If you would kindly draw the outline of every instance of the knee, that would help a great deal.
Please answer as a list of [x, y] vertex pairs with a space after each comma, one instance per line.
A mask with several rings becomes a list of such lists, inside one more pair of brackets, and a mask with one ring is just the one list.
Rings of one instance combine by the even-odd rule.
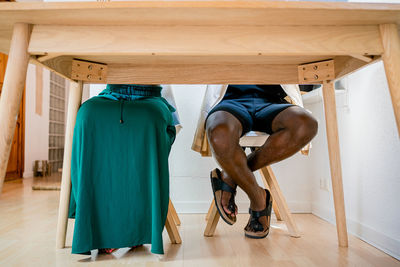
[[296, 116], [295, 122], [292, 128], [293, 135], [296, 142], [302, 146], [306, 145], [308, 143], [314, 138], [318, 131], [318, 122], [309, 112], [305, 111]]
[[231, 136], [232, 129], [228, 123], [221, 123], [217, 125], [207, 125], [206, 128], [208, 140], [211, 146], [214, 151], [225, 151], [229, 149], [230, 148], [229, 141], [229, 136]]

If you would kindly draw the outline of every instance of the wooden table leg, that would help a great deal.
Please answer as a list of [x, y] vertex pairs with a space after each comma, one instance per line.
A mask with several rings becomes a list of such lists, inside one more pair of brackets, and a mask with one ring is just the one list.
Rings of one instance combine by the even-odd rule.
[[76, 120], [77, 113], [82, 101], [82, 97], [83, 85], [82, 80], [78, 82], [70, 82], [68, 105], [66, 130], [65, 137], [64, 152], [62, 173], [61, 190], [60, 195], [59, 210], [57, 228], [56, 244], [56, 248], [60, 249], [65, 247], [65, 243], [68, 219], [68, 214], [70, 198], [71, 186], [71, 160], [72, 148], [73, 132]]
[[9, 157], [18, 114], [22, 98], [29, 59], [28, 48], [30, 37], [31, 29], [29, 24], [20, 23], [16, 23], [13, 28], [13, 32], [6, 71], [4, 81], [2, 93], [0, 100], [0, 172], [0, 195], [1, 193], [5, 176]]
[[324, 112], [325, 110], [326, 129], [328, 145], [329, 156], [332, 185], [334, 202], [336, 221], [339, 246], [346, 247], [348, 246], [348, 240], [346, 222], [343, 187], [340, 154], [336, 109], [334, 81], [324, 81], [323, 86]]
[[381, 24], [380, 29], [381, 37], [384, 50], [382, 57], [383, 59], [386, 75], [391, 96], [395, 117], [397, 123], [398, 133], [400, 136], [400, 38], [398, 33], [398, 29], [396, 24]]

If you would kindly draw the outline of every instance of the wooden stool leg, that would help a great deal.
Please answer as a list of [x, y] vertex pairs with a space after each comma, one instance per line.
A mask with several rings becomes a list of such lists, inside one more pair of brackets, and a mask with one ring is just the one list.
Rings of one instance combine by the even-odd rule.
[[169, 200], [169, 211], [170, 211], [176, 225], [179, 226], [181, 225], [181, 222], [175, 209], [173, 204], [171, 200]]
[[[282, 220], [278, 207], [275, 200], [274, 202], [273, 200], [273, 209], [276, 217], [278, 221], [282, 221]], [[263, 183], [266, 189], [268, 189], [270, 192], [270, 188], [268, 184], [268, 183], [262, 174], [261, 169], [260, 171]]]
[[72, 148], [73, 132], [76, 120], [77, 113], [82, 101], [82, 96], [83, 84], [81, 81], [77, 83], [70, 82], [69, 94], [67, 120], [65, 138], [64, 151], [61, 186], [58, 220], [57, 225], [56, 248], [60, 249], [65, 247], [65, 243], [68, 219], [68, 214], [70, 198], [71, 186], [71, 160]]
[[171, 213], [171, 211], [169, 208], [166, 221], [165, 226], [166, 229], [172, 244], [180, 244], [182, 243], [180, 235], [177, 228], [173, 217]]
[[29, 59], [28, 48], [31, 30], [29, 24], [17, 23], [14, 25], [6, 70], [2, 93], [0, 100], [0, 124], [1, 128], [0, 135], [0, 195], [6, 173], [8, 161], [11, 149], [13, 137], [15, 130], [17, 118], [22, 98]]
[[216, 207], [214, 203], [214, 201], [213, 199], [210, 207], [210, 211], [206, 227], [204, 232], [204, 236], [209, 237], [213, 236], [217, 225], [219, 220], [220, 216]]
[[300, 237], [299, 232], [288, 207], [285, 199], [281, 191], [275, 176], [270, 166], [260, 168], [261, 177], [266, 180], [271, 190], [270, 189], [271, 194], [279, 209], [281, 215], [287, 226], [290, 236], [295, 237]]
[[348, 242], [346, 222], [342, 176], [339, 141], [338, 136], [338, 132], [336, 112], [334, 81], [324, 81], [323, 86], [324, 105], [327, 137], [329, 154], [331, 176], [333, 193], [335, 212], [339, 246], [346, 247], [348, 246]]
[[384, 50], [382, 57], [383, 59], [385, 70], [386, 75], [390, 92], [398, 130], [400, 136], [400, 38], [398, 32], [398, 28], [396, 24], [381, 24], [380, 29], [381, 37]]
[[212, 210], [215, 204], [215, 203], [216, 202], [212, 201], [207, 213], [206, 216], [205, 220], [207, 221], [209, 218]]

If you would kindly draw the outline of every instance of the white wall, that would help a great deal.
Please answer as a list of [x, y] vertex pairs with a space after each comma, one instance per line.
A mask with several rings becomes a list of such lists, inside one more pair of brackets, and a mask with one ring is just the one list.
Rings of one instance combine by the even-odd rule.
[[[345, 201], [348, 229], [352, 233], [364, 240], [382, 249], [395, 257], [400, 258], [400, 193], [400, 144], [382, 61], [365, 68], [347, 77], [348, 101], [348, 107], [341, 107], [337, 109]], [[312, 111], [319, 121], [319, 133], [313, 141], [313, 147], [308, 166], [311, 181], [312, 195], [311, 203], [312, 207], [312, 213], [335, 224], [327, 147], [323, 106], [322, 101], [305, 106]], [[329, 182], [328, 191], [321, 188], [321, 184], [324, 180]]]
[[49, 105], [50, 83], [50, 73], [47, 69], [43, 69], [43, 86], [42, 115], [35, 114], [36, 96], [36, 66], [32, 64], [29, 64], [27, 74], [25, 96], [25, 132], [24, 165], [24, 170], [23, 177], [33, 177], [33, 168], [35, 160], [48, 160], [48, 150], [49, 140], [48, 136], [49, 128]]

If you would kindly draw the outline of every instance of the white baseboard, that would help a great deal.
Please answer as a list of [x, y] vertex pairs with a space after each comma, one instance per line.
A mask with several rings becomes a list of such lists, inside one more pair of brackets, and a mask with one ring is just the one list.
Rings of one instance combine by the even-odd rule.
[[[349, 219], [346, 220], [348, 232], [371, 245], [381, 250], [391, 256], [399, 260], [400, 260], [400, 240], [395, 239], [365, 225], [359, 222]], [[334, 211], [317, 204], [312, 204], [312, 213], [317, 216], [335, 225]]]
[[[212, 198], [208, 201], [174, 201], [172, 198], [172, 201], [178, 213], [186, 214], [207, 213], [211, 203]], [[311, 208], [310, 203], [296, 202], [289, 202], [288, 205], [292, 213], [311, 213]], [[239, 201], [235, 203], [237, 204], [239, 213], [248, 213], [249, 203], [248, 201]]]
[[30, 172], [23, 172], [23, 178], [28, 178], [33, 177], [33, 172], [32, 171]]

